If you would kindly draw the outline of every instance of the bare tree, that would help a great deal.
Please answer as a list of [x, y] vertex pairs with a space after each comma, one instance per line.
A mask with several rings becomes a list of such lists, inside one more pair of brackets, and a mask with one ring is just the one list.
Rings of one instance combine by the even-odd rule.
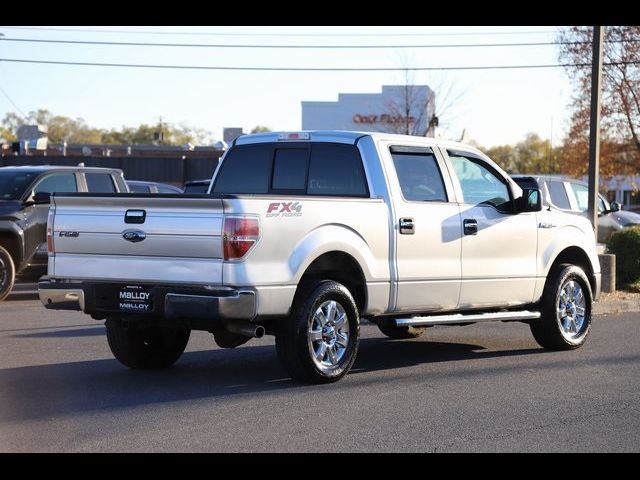
[[417, 85], [414, 79], [416, 72], [408, 68], [403, 70], [404, 76], [403, 81], [393, 98], [387, 102], [386, 108], [389, 113], [388, 121], [378, 128], [393, 133], [420, 136], [435, 136], [436, 127], [447, 128], [454, 116], [453, 110], [463, 95], [456, 87], [455, 83], [445, 79], [436, 80], [432, 77], [428, 85]]

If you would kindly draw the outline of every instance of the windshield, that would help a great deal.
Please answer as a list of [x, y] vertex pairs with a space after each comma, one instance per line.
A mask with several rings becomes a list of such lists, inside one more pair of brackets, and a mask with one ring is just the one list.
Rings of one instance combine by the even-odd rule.
[[37, 173], [31, 172], [4, 172], [0, 171], [0, 200], [16, 200], [21, 197], [28, 186], [37, 175]]

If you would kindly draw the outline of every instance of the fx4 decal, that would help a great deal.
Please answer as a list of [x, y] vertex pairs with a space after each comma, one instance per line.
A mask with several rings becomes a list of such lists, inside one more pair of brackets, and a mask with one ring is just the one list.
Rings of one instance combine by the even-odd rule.
[[302, 205], [298, 202], [275, 202], [269, 204], [266, 214], [266, 218], [279, 217], [289, 217], [302, 216]]

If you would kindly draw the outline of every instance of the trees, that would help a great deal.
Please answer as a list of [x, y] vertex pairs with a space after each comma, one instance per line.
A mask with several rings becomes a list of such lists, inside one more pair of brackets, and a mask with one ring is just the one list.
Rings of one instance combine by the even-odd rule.
[[108, 130], [91, 127], [81, 118], [75, 119], [53, 114], [47, 110], [42, 109], [29, 113], [26, 117], [22, 117], [12, 112], [6, 114], [0, 126], [0, 137], [9, 142], [17, 141], [16, 132], [19, 126], [26, 124], [39, 124], [48, 126], [48, 138], [51, 143], [61, 143], [65, 141], [70, 143], [109, 144], [148, 144], [156, 142], [156, 132], [163, 131], [163, 144], [178, 145], [190, 143], [205, 143], [210, 141], [210, 135], [206, 130], [190, 127], [184, 124], [176, 125], [168, 123], [153, 125], [142, 124], [137, 127], [128, 127], [124, 126], [118, 130], [114, 129]]
[[255, 133], [262, 133], [271, 132], [272, 130], [268, 127], [262, 125], [258, 125], [252, 129], [250, 133], [254, 134]]
[[[640, 41], [640, 26], [609, 26], [605, 30], [601, 125], [600, 173], [605, 176], [620, 174], [640, 174]], [[584, 65], [577, 67], [566, 67], [574, 82], [575, 91], [571, 106], [573, 110], [570, 127], [566, 138], [563, 159], [568, 174], [581, 175], [587, 171], [590, 100], [592, 45], [592, 27], [571, 27], [561, 31], [557, 38], [561, 43], [559, 56], [562, 63]]]
[[509, 145], [496, 146], [485, 150], [488, 156], [498, 163], [505, 170], [510, 173], [531, 174], [550, 174], [565, 173], [561, 161], [561, 156], [562, 148], [552, 148], [550, 140], [541, 138], [537, 133], [528, 133], [523, 140], [513, 146]]

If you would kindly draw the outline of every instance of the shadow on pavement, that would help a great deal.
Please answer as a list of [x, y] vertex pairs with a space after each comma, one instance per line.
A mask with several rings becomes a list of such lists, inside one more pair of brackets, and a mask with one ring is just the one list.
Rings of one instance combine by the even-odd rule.
[[18, 338], [68, 338], [77, 337], [100, 336], [106, 335], [106, 331], [103, 325], [94, 326], [83, 328], [59, 329], [54, 331], [23, 334], [14, 334], [13, 337]]
[[[274, 346], [246, 346], [233, 350], [216, 350], [185, 353], [173, 368], [162, 371], [133, 371], [122, 366], [115, 359], [97, 360], [4, 369], [0, 370], [0, 421], [16, 421], [92, 411], [125, 408], [160, 403], [195, 399], [224, 397], [240, 394], [250, 394], [297, 389], [358, 388], [362, 372], [400, 368], [412, 365], [496, 357], [519, 356], [542, 353], [541, 349], [512, 350], [491, 352], [472, 344], [419, 341], [391, 341], [380, 338], [362, 339], [359, 355], [351, 375], [336, 385], [311, 386], [292, 381], [279, 365]], [[92, 328], [45, 333], [52, 336], [83, 335], [103, 334], [102, 328]], [[493, 370], [520, 368], [511, 364], [498, 367], [488, 367]]]
[[24, 292], [16, 291], [12, 291], [7, 298], [5, 298], [4, 302], [19, 301], [34, 300], [38, 300], [39, 298], [37, 291], [36, 292], [28, 291]]

